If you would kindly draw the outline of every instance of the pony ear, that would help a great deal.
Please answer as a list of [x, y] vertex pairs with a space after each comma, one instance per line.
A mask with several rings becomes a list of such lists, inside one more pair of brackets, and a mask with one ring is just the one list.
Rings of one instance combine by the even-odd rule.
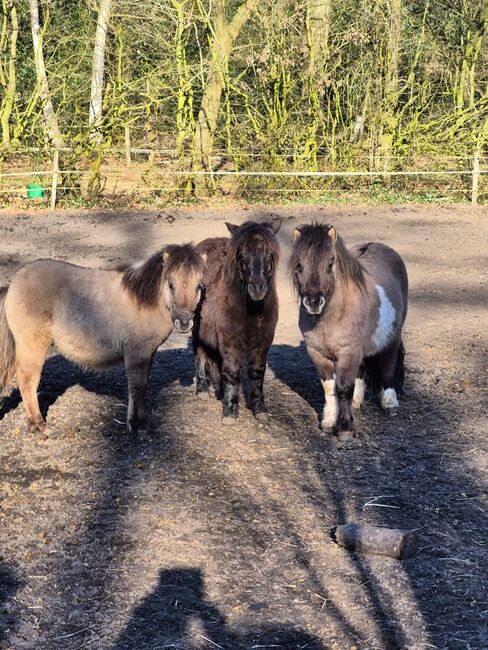
[[206, 264], [207, 260], [207, 253], [202, 253], [201, 256], [202, 259], [204, 264]]
[[271, 229], [274, 234], [276, 234], [279, 230], [282, 224], [282, 220], [281, 218], [279, 219], [274, 219], [273, 221], [267, 222], [264, 225], [270, 229]]
[[165, 264], [167, 263], [170, 256], [168, 251], [164, 250], [166, 251], [163, 251], [163, 256], [162, 254], [163, 259], [163, 263]]
[[334, 245], [337, 239], [337, 233], [336, 229], [332, 226], [330, 226], [328, 230], [328, 236]]
[[301, 234], [301, 229], [300, 227], [296, 227], [293, 231], [292, 236], [295, 241], [296, 241], [300, 238]]
[[225, 224], [227, 228], [231, 234], [234, 234], [235, 232], [239, 227], [238, 225], [235, 225], [228, 222], [225, 222]]

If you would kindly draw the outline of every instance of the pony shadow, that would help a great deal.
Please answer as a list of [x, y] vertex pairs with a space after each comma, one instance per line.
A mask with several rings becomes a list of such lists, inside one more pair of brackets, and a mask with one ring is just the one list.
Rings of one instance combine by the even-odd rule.
[[[277, 378], [308, 403], [316, 412], [318, 418], [320, 418], [324, 403], [324, 397], [323, 393], [316, 369], [307, 352], [305, 344], [303, 340], [297, 348], [286, 344], [275, 344], [271, 347], [268, 359], [268, 364]], [[317, 381], [310, 381], [314, 376]]]
[[[85, 370], [58, 354], [57, 354], [48, 358], [43, 368], [38, 390], [41, 413], [46, 417], [50, 408], [69, 388], [78, 385], [88, 391], [98, 395], [112, 397], [125, 402], [127, 398], [127, 382], [125, 370], [121, 367], [99, 372]], [[149, 414], [160, 391], [169, 385], [177, 381], [181, 386], [190, 387], [193, 381], [193, 361], [190, 345], [188, 348], [165, 349], [157, 351], [152, 364], [145, 405]], [[22, 400], [19, 391], [16, 387], [11, 393], [0, 400], [0, 420], [8, 413], [17, 408]]]
[[7, 638], [13, 632], [17, 625], [17, 616], [6, 606], [20, 586], [20, 582], [11, 569], [0, 560], [0, 646]]
[[[169, 570], [161, 570], [157, 587], [134, 611], [130, 620], [111, 650], [143, 650], [156, 647], [186, 648], [201, 647], [201, 641], [207, 641], [209, 646], [228, 649], [258, 647], [268, 647], [292, 649], [305, 647], [311, 650], [327, 650], [325, 646], [314, 636], [297, 627], [284, 625], [274, 625], [256, 626], [252, 632], [237, 632], [228, 627], [224, 616], [214, 604], [207, 600], [205, 593], [204, 580], [201, 570], [196, 568], [177, 568]], [[200, 625], [200, 639], [191, 641], [188, 637], [191, 623]]]

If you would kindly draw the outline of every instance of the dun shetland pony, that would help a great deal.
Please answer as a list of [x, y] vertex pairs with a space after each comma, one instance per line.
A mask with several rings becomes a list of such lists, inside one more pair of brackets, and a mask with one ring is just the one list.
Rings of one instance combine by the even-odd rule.
[[314, 224], [297, 227], [293, 234], [295, 242], [289, 264], [289, 268], [295, 288], [301, 299], [299, 325], [304, 336], [308, 352], [318, 371], [325, 392], [325, 405], [321, 427], [332, 429], [336, 426], [340, 441], [349, 441], [355, 433], [351, 405], [359, 409], [364, 397], [365, 387], [364, 374], [370, 375], [375, 368], [379, 375], [379, 382], [381, 406], [390, 413], [398, 407], [397, 392], [401, 390], [403, 382], [403, 359], [402, 328], [407, 314], [408, 280], [405, 266], [399, 255], [392, 249], [380, 243], [368, 243], [347, 248], [332, 226]]
[[223, 400], [223, 424], [234, 424], [238, 414], [239, 389], [243, 364], [247, 356], [247, 369], [249, 381], [248, 405], [257, 419], [264, 420], [268, 417], [263, 391], [263, 385], [268, 353], [273, 340], [278, 314], [278, 301], [275, 283], [275, 275], [279, 254], [279, 246], [275, 236], [282, 222], [260, 224], [250, 221], [241, 226], [226, 224], [233, 237], [206, 239], [196, 247], [199, 252], [208, 256], [203, 282], [206, 288], [200, 310], [196, 315], [193, 336], [193, 342], [196, 359], [196, 391], [199, 399], [207, 399], [210, 390]]
[[193, 316], [200, 297], [205, 258], [188, 244], [182, 246], [170, 245], [146, 260], [117, 270], [94, 270], [52, 260], [39, 260], [26, 265], [15, 274], [9, 287], [0, 289], [0, 389], [16, 376], [31, 431], [43, 431], [46, 425], [38, 405], [37, 388], [48, 349], [53, 342], [62, 355], [86, 368], [103, 369], [124, 362], [127, 374], [129, 399], [127, 421], [128, 428], [132, 433], [144, 427], [144, 399], [151, 361], [158, 346], [168, 338], [174, 326], [179, 332], [188, 333], [193, 325]]

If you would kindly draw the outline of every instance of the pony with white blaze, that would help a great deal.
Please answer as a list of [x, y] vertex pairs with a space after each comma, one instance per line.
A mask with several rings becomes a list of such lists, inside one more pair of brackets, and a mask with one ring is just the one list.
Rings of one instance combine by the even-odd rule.
[[391, 414], [399, 407], [397, 396], [403, 385], [403, 357], [402, 330], [408, 307], [408, 277], [404, 262], [394, 250], [380, 243], [370, 242], [347, 248], [333, 226], [314, 224], [300, 226], [294, 230], [293, 236], [295, 241], [288, 268], [300, 300], [299, 325], [304, 336], [308, 352], [318, 371], [325, 392], [325, 406], [321, 424], [324, 429], [336, 429], [340, 441], [349, 441], [355, 434], [352, 407], [359, 408], [364, 398], [367, 379], [371, 388], [379, 393], [382, 408]]

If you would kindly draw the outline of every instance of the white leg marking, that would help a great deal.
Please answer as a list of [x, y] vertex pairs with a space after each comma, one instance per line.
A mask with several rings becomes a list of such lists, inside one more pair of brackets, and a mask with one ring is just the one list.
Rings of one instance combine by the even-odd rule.
[[325, 403], [322, 420], [321, 424], [323, 428], [333, 428], [336, 423], [338, 415], [338, 403], [335, 391], [335, 379], [329, 380], [321, 381], [324, 390], [325, 398]]
[[358, 409], [360, 408], [364, 400], [365, 392], [366, 385], [364, 379], [360, 378], [356, 378], [355, 382], [355, 386], [353, 396], [352, 404], [353, 408]]
[[380, 395], [381, 405], [383, 409], [388, 410], [386, 409], [396, 408], [399, 406], [399, 402], [398, 402], [396, 390], [393, 388], [389, 388], [385, 390], [382, 389]]
[[390, 341], [393, 334], [393, 326], [395, 322], [396, 316], [395, 310], [381, 285], [376, 285], [379, 298], [379, 317], [376, 329], [371, 340], [372, 353], [377, 353], [385, 349]]

